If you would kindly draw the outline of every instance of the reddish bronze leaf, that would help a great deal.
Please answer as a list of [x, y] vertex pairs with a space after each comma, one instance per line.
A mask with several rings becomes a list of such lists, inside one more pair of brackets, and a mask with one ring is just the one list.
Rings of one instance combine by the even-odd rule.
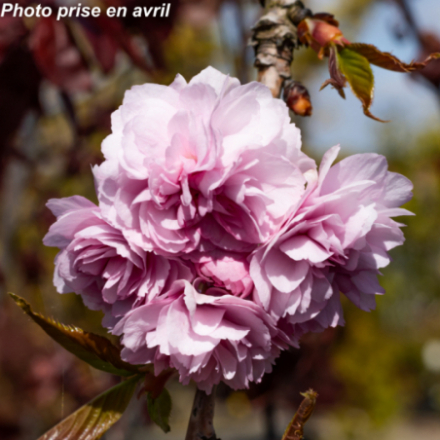
[[131, 376], [135, 374], [146, 374], [139, 367], [125, 362], [121, 359], [119, 349], [116, 347], [106, 338], [92, 333], [86, 332], [76, 327], [62, 324], [50, 318], [46, 318], [38, 313], [33, 312], [29, 304], [22, 298], [14, 294], [10, 293], [9, 294], [19, 307], [51, 337], [66, 349], [95, 368], [114, 374], [122, 376]]
[[136, 66], [148, 73], [152, 73], [152, 68], [147, 61], [146, 57], [142, 52], [140, 47], [135, 40], [125, 29], [121, 22], [116, 18], [111, 18], [102, 14], [99, 17], [95, 18], [95, 22], [103, 34], [109, 36], [114, 42], [118, 46], [127, 54]]
[[296, 413], [289, 424], [281, 440], [303, 440], [303, 435], [304, 425], [310, 417], [315, 407], [318, 394], [314, 390], [310, 389], [309, 390], [301, 394], [304, 398], [299, 407]]
[[87, 66], [82, 55], [78, 49], [69, 29], [64, 21], [59, 21], [53, 16], [38, 19], [29, 39], [29, 45], [37, 65], [42, 74], [54, 84], [68, 92], [83, 91], [91, 88], [91, 76]]
[[408, 64], [403, 62], [390, 53], [381, 51], [373, 45], [361, 43], [353, 43], [347, 46], [350, 50], [354, 51], [368, 59], [370, 63], [385, 69], [398, 72], [410, 72], [423, 69], [425, 67], [433, 60], [440, 59], [440, 53], [435, 53], [430, 55], [422, 62], [412, 62]]

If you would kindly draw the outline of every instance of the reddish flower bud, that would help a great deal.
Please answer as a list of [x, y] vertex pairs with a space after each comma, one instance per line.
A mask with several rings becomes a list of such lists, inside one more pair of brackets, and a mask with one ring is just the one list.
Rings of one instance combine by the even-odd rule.
[[286, 103], [290, 110], [291, 110], [296, 114], [302, 116], [311, 116], [313, 109], [309, 93], [305, 87], [299, 82], [293, 81], [286, 81], [284, 88], [284, 92], [283, 96]]
[[350, 43], [344, 36], [341, 30], [336, 26], [320, 19], [312, 18], [307, 18], [302, 21], [298, 27], [298, 35], [300, 40], [303, 44], [307, 44], [320, 54], [321, 58], [324, 54], [324, 49], [328, 47], [332, 43], [342, 46]]

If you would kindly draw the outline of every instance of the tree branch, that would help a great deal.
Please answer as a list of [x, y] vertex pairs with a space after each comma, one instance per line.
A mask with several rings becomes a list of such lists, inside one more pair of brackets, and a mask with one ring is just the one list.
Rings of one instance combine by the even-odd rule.
[[[434, 52], [440, 52], [440, 41], [437, 35], [422, 30], [416, 21], [413, 13], [411, 10], [408, 0], [394, 0], [394, 2], [400, 9], [411, 31], [419, 44], [421, 51], [421, 59], [425, 58]], [[416, 73], [423, 77], [434, 86], [434, 90], [438, 98], [440, 98], [440, 61], [435, 61], [421, 71]]]
[[279, 97], [285, 81], [291, 79], [291, 74], [290, 67], [293, 60], [293, 50], [299, 46], [297, 34], [297, 25], [305, 18], [311, 15], [311, 11], [305, 8], [304, 4], [298, 0], [266, 0], [265, 4], [266, 9], [264, 14], [252, 29], [253, 32], [251, 40], [251, 44], [255, 50], [255, 66], [258, 70], [258, 81], [268, 86], [275, 98]]
[[395, 0], [395, 2], [400, 8], [407, 22], [414, 33], [417, 39], [418, 39], [420, 43], [422, 39], [422, 35], [414, 19], [413, 15], [407, 2], [407, 0]]
[[208, 395], [203, 391], [197, 389], [194, 400], [185, 440], [219, 440], [216, 436], [213, 424], [214, 409], [215, 403], [215, 395], [216, 387], [214, 387], [210, 395]]

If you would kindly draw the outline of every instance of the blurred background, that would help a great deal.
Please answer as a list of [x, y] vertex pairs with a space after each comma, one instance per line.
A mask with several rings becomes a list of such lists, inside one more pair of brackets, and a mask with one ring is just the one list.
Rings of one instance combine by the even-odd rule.
[[[42, 239], [54, 219], [44, 204], [50, 198], [79, 194], [96, 201], [90, 165], [101, 162], [100, 143], [110, 130], [110, 114], [120, 105], [125, 90], [135, 84], [154, 82], [169, 84], [178, 72], [188, 80], [209, 64], [246, 82], [255, 78], [252, 49], [247, 46], [250, 30], [263, 10], [257, 0], [172, 0], [170, 18], [126, 19], [43, 19], [0, 17], [0, 440], [33, 440], [84, 403], [117, 382], [117, 378], [92, 369], [56, 344], [21, 312], [6, 295], [9, 290], [27, 299], [37, 311], [102, 335], [101, 314], [87, 310], [75, 294], [58, 295], [52, 284], [54, 249], [43, 247]], [[304, 149], [318, 161], [326, 149], [340, 142], [343, 155], [374, 151], [387, 155], [391, 170], [403, 173], [415, 183], [414, 199], [407, 206], [417, 217], [405, 218], [406, 245], [391, 252], [395, 262], [383, 271], [381, 282], [388, 293], [378, 299], [378, 311], [368, 314], [345, 302], [346, 327], [304, 337], [301, 349], [283, 353], [272, 374], [246, 392], [233, 392], [220, 386], [215, 421], [218, 436], [224, 439], [279, 440], [300, 399], [299, 392], [312, 387], [320, 394], [316, 411], [306, 426], [306, 440], [407, 440], [439, 440], [440, 428], [440, 60], [418, 74], [406, 75], [376, 69], [376, 96], [372, 111], [376, 116], [393, 121], [384, 125], [364, 117], [360, 104], [349, 92], [345, 102], [330, 87], [319, 93], [320, 84], [328, 77], [326, 62], [318, 60], [313, 50], [303, 48], [294, 55], [293, 76], [309, 89], [315, 113], [307, 120], [291, 115], [295, 123], [302, 128]], [[436, 0], [303, 0], [315, 12], [334, 12], [348, 40], [374, 44], [406, 61], [424, 58], [428, 53], [440, 51], [440, 2]], [[195, 389], [172, 382], [169, 387], [174, 403], [170, 434], [165, 435], [149, 421], [144, 400], [134, 400], [123, 418], [105, 435], [105, 440], [183, 439]], [[163, 3], [151, 0], [104, 0], [87, 4], [102, 5], [149, 6]], [[77, 4], [71, 0], [41, 1], [47, 5]]]

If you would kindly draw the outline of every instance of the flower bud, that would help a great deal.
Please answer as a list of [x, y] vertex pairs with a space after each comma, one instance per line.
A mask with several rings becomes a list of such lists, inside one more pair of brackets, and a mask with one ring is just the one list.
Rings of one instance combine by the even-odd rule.
[[308, 91], [300, 82], [292, 81], [286, 81], [284, 88], [284, 92], [283, 96], [286, 103], [290, 110], [291, 110], [296, 114], [302, 116], [311, 116], [313, 109], [311, 102], [310, 96]]
[[323, 55], [323, 49], [329, 46], [329, 44], [334, 43], [338, 45], [343, 46], [350, 43], [344, 36], [342, 32], [338, 27], [323, 20], [315, 18], [307, 18], [302, 21], [298, 27], [298, 35], [300, 40], [303, 44], [307, 44], [317, 52]]

